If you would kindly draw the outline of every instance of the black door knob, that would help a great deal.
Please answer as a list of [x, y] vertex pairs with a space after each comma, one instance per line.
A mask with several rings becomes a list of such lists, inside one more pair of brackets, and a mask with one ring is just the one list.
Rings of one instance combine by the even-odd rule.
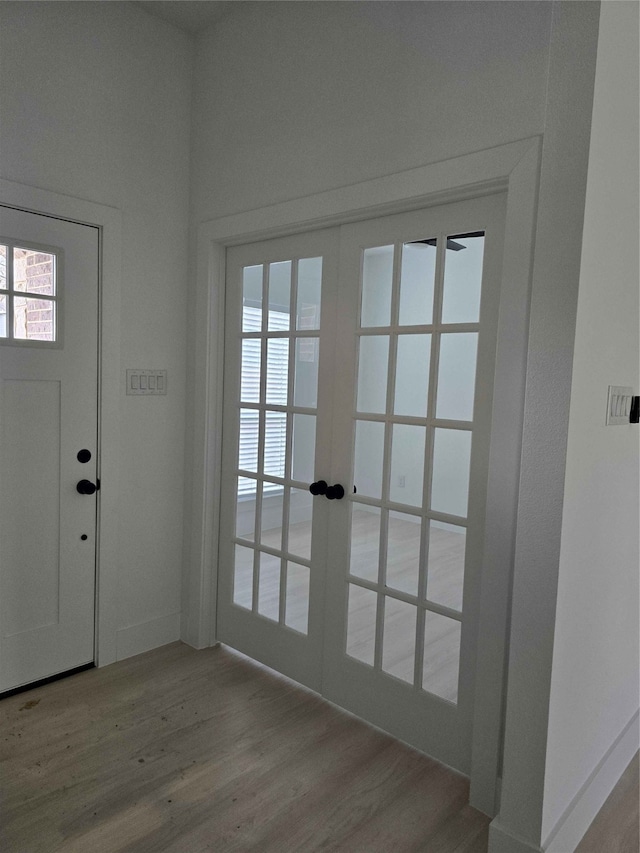
[[313, 496], [322, 495], [326, 493], [328, 486], [325, 480], [320, 480], [313, 483], [309, 486], [309, 490]]
[[344, 497], [345, 491], [341, 484], [336, 484], [327, 488], [325, 494], [326, 498], [330, 500], [339, 500]]
[[92, 495], [98, 490], [99, 486], [86, 479], [81, 479], [77, 484], [77, 490], [79, 494], [86, 495]]

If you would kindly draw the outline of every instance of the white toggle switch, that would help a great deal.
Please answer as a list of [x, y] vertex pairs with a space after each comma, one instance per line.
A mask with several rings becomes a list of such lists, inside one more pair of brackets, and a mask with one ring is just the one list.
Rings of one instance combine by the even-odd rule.
[[127, 369], [126, 374], [126, 395], [166, 395], [167, 391], [167, 370], [136, 369]]

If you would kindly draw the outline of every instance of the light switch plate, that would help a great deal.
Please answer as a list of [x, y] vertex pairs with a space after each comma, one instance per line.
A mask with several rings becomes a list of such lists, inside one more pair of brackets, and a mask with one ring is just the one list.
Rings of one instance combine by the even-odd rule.
[[609, 386], [608, 393], [606, 425], [622, 425], [630, 423], [630, 411], [632, 402], [633, 388], [628, 386]]
[[167, 395], [167, 370], [138, 369], [127, 369], [126, 374], [126, 395]]

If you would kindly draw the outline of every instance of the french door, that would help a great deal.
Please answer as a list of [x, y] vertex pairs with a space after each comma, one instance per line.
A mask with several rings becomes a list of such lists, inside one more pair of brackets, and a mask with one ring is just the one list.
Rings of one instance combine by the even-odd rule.
[[463, 772], [469, 772], [477, 624], [503, 227], [503, 196], [495, 195], [229, 250], [223, 481], [231, 499], [222, 502], [218, 638], [322, 693], [326, 697]]

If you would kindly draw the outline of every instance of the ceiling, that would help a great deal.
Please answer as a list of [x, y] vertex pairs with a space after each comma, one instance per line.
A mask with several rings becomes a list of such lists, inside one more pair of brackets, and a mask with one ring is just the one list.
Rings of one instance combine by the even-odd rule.
[[138, 0], [138, 5], [149, 13], [170, 23], [191, 34], [195, 34], [219, 21], [227, 12], [231, 4], [231, 0], [181, 0]]

